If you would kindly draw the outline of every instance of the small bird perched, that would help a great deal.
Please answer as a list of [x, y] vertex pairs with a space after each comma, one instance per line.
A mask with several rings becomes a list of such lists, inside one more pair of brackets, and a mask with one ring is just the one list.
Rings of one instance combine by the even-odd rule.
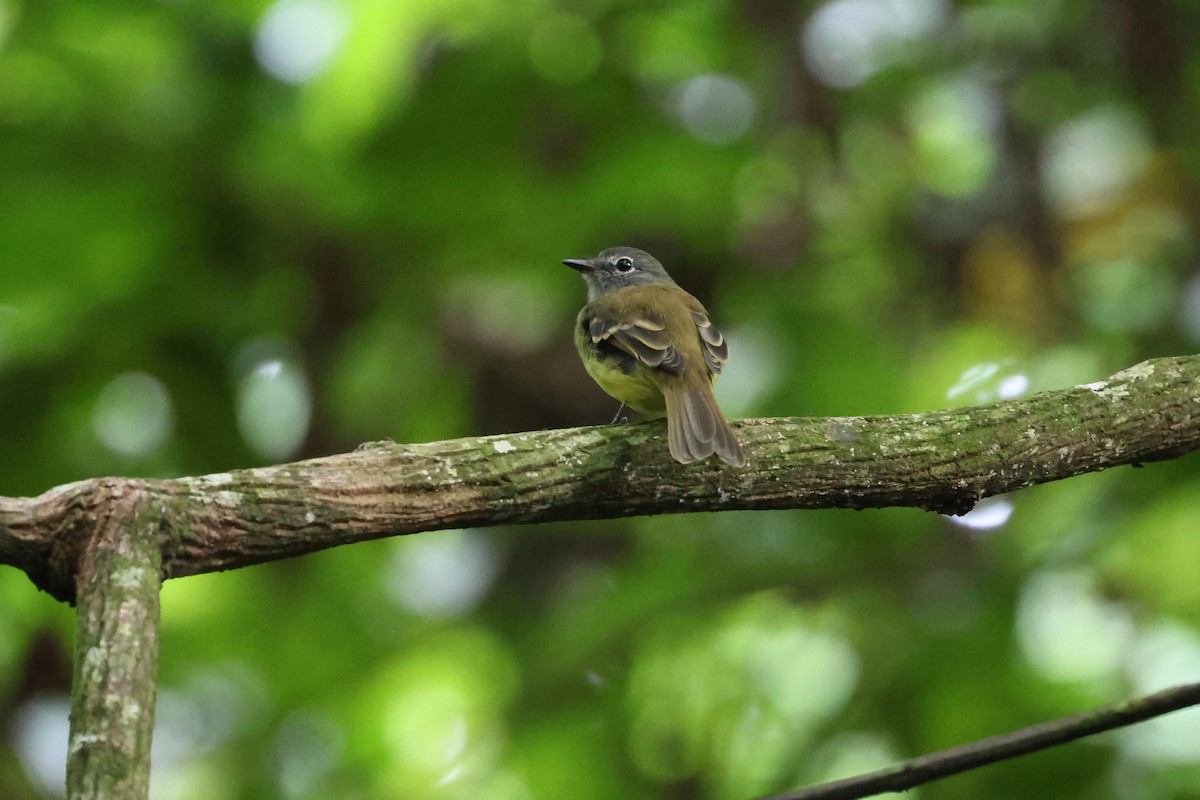
[[659, 261], [641, 249], [615, 246], [590, 259], [566, 259], [563, 263], [581, 272], [588, 286], [588, 301], [577, 317], [574, 340], [588, 373], [610, 396], [644, 414], [667, 414], [669, 451], [678, 462], [686, 464], [717, 454], [726, 463], [739, 468], [747, 462], [744, 453], [715, 401], [711, 385], [728, 360], [728, 346], [699, 301], [676, 284]]

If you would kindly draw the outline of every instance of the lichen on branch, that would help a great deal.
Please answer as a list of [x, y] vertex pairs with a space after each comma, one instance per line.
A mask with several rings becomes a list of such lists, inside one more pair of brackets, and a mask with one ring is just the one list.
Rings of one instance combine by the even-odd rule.
[[750, 463], [740, 470], [712, 461], [683, 466], [670, 459], [663, 422], [540, 431], [416, 444], [374, 443], [349, 453], [277, 466], [171, 480], [97, 479], [55, 488], [36, 498], [0, 498], [0, 562], [22, 568], [41, 589], [71, 601], [88, 524], [120, 490], [139, 494], [161, 516], [162, 576], [175, 577], [242, 567], [363, 540], [446, 528], [688, 512], [762, 509], [908, 506], [944, 513], [965, 513], [981, 498], [1097, 470], [1177, 457], [1200, 448], [1200, 355], [1149, 360], [1099, 382], [982, 406], [896, 416], [756, 419], [735, 424]]

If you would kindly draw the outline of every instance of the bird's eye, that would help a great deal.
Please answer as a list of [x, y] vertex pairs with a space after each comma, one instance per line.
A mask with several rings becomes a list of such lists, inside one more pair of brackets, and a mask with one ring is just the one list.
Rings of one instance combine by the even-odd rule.
[[623, 273], [628, 273], [634, 270], [634, 264], [631, 258], [623, 257], [616, 261], [616, 271]]

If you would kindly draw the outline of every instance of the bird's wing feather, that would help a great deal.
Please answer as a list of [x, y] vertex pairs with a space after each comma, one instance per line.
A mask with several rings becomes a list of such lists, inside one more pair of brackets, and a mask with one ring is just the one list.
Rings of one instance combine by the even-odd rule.
[[698, 330], [705, 359], [709, 369], [715, 375], [720, 373], [730, 357], [728, 347], [721, 332], [709, 319], [706, 313], [702, 310], [692, 309], [692, 316]]
[[672, 343], [663, 323], [651, 314], [640, 314], [631, 318], [619, 319], [601, 315], [593, 316], [589, 322], [588, 331], [593, 343], [598, 345], [606, 343], [632, 356], [650, 368], [657, 368], [676, 374], [682, 373], [684, 369], [683, 358]]

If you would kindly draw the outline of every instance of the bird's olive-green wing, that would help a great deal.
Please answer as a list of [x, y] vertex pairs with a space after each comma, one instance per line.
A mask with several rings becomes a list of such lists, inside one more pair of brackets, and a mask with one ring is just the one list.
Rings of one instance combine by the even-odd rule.
[[692, 309], [692, 316], [698, 330], [705, 359], [709, 369], [715, 375], [720, 373], [729, 358], [729, 352], [728, 347], [721, 332], [709, 319], [706, 313], [702, 310]]
[[617, 319], [601, 314], [596, 314], [587, 319], [588, 333], [593, 343], [599, 347], [611, 347], [635, 359], [648, 367], [661, 369], [676, 374], [682, 373], [684, 369], [684, 360], [671, 341], [663, 323], [651, 314], [642, 314], [626, 319]]

